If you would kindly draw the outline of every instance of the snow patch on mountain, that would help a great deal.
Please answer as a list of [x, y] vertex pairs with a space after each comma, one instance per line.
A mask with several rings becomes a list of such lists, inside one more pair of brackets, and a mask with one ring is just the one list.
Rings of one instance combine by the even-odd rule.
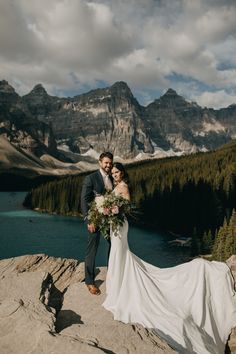
[[210, 121], [203, 121], [201, 130], [197, 131], [192, 131], [193, 135], [195, 136], [199, 136], [204, 137], [208, 135], [208, 133], [213, 132], [217, 133], [224, 132], [225, 132], [225, 128], [221, 123], [216, 121], [216, 120], [212, 118]]
[[91, 148], [89, 150], [82, 154], [80, 155], [83, 156], [88, 156], [93, 158], [97, 160], [99, 159], [100, 153], [99, 153], [95, 150]]

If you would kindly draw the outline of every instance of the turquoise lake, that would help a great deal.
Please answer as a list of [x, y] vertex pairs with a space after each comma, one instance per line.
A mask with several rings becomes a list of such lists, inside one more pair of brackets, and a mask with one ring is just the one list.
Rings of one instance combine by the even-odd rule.
[[[0, 259], [8, 258], [23, 255], [43, 253], [47, 254], [51, 256], [71, 258], [83, 261], [84, 259], [87, 238], [87, 234], [85, 226], [82, 220], [77, 217], [62, 216], [45, 214], [26, 209], [21, 205], [27, 192], [0, 192]], [[129, 234], [129, 243], [131, 251], [146, 261], [160, 267], [170, 267], [187, 261], [189, 250], [183, 247], [169, 246], [168, 241], [174, 238], [154, 231], [142, 229], [135, 227], [130, 227]], [[96, 258], [98, 266], [102, 266], [107, 265], [107, 254], [108, 246], [107, 241], [101, 237], [98, 253]]]

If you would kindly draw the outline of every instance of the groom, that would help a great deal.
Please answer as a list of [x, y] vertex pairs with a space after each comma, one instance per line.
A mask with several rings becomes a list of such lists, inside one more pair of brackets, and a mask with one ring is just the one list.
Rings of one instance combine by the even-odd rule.
[[[97, 194], [103, 194], [107, 190], [112, 190], [113, 186], [110, 174], [112, 168], [113, 160], [113, 154], [109, 152], [105, 152], [100, 155], [99, 159], [99, 163], [100, 169], [96, 171], [85, 177], [82, 188], [81, 197], [81, 207], [84, 218], [87, 224], [88, 234], [88, 239], [85, 260], [85, 282], [91, 294], [98, 295], [100, 294], [100, 290], [96, 286], [94, 282], [95, 274], [95, 259], [100, 239], [100, 232], [96, 230], [94, 224], [88, 224], [87, 220], [87, 216], [90, 204], [94, 199]], [[109, 246], [110, 249], [110, 243]]]

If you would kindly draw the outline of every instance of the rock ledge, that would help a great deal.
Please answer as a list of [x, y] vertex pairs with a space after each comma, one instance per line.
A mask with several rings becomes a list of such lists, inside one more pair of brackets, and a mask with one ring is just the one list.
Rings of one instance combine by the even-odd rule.
[[[101, 305], [105, 297], [105, 289], [106, 267], [97, 268], [98, 273], [96, 279], [102, 293], [99, 297], [89, 294], [83, 282], [84, 278], [84, 264], [76, 260], [50, 257], [42, 254], [5, 259], [0, 261], [0, 342], [1, 354], [47, 354], [54, 353], [61, 354], [68, 353], [72, 354], [83, 353], [115, 353], [119, 354], [140, 353], [162, 353], [166, 354], [177, 353], [170, 346], [151, 331], [135, 324], [124, 324], [118, 321], [114, 321], [110, 312], [106, 311]], [[232, 354], [236, 352], [236, 331], [234, 331], [228, 343]], [[228, 261], [228, 264], [234, 272], [236, 268], [236, 256], [232, 256]]]

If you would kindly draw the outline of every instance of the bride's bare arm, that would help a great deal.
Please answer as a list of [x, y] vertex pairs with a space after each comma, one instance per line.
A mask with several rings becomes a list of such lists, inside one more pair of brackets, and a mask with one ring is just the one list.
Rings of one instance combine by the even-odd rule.
[[128, 186], [125, 184], [124, 183], [121, 187], [120, 185], [118, 191], [120, 195], [124, 198], [128, 200], [130, 200], [130, 195]]

